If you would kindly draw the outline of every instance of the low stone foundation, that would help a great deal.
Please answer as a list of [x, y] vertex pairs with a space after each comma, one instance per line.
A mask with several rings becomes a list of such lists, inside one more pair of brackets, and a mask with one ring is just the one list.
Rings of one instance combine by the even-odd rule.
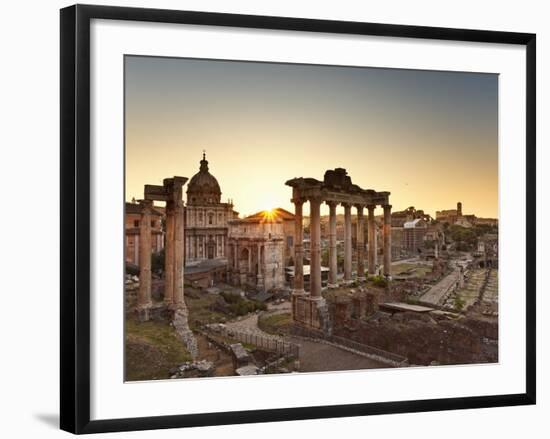
[[161, 303], [153, 303], [147, 306], [141, 306], [136, 307], [135, 312], [137, 317], [140, 322], [143, 322], [151, 320], [155, 320], [172, 319], [172, 313], [166, 307], [164, 303], [160, 302]]
[[405, 312], [389, 316], [381, 314], [379, 318], [373, 318], [368, 321], [353, 319], [336, 325], [334, 331], [335, 335], [340, 337], [371, 346], [408, 358], [409, 362], [416, 365], [447, 364], [489, 363], [498, 362], [498, 347], [496, 337], [496, 332], [497, 325], [466, 318], [453, 319], [443, 318], [435, 318], [431, 315]]
[[174, 317], [172, 321], [172, 324], [178, 335], [186, 347], [193, 359], [197, 358], [199, 353], [196, 339], [193, 333], [189, 327], [188, 320], [188, 313], [187, 309], [183, 308], [174, 312]]
[[328, 335], [332, 334], [332, 327], [328, 307], [325, 299], [321, 297], [312, 297], [306, 293], [292, 293], [292, 314], [295, 324], [310, 329], [315, 330]]

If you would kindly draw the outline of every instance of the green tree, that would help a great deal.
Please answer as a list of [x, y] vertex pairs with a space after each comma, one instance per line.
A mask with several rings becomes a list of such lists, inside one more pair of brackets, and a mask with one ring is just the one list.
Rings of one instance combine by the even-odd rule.
[[470, 250], [477, 245], [477, 235], [475, 230], [457, 225], [453, 225], [448, 228], [448, 233], [450, 237], [456, 244], [457, 250], [465, 251]]

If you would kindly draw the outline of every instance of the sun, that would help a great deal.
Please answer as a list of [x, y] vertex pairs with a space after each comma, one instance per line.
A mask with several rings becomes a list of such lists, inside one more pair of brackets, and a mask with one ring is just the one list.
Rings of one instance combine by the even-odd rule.
[[268, 209], [264, 209], [262, 213], [266, 221], [273, 221], [276, 215], [276, 212], [274, 208], [270, 208]]

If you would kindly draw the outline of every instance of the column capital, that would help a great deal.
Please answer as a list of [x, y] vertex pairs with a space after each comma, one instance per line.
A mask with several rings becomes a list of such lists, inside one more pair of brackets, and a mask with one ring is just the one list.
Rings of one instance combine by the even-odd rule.
[[357, 209], [358, 213], [363, 214], [363, 210], [365, 207], [365, 205], [361, 204], [356, 204], [353, 206]]
[[388, 204], [386, 204], [382, 206], [384, 209], [391, 209], [392, 207], [392, 205]]
[[321, 195], [317, 195], [313, 196], [309, 196], [307, 199], [310, 203], [321, 204], [323, 201], [323, 196]]
[[352, 203], [345, 202], [341, 202], [343, 203], [339, 203], [346, 209], [351, 209], [352, 205]]
[[332, 200], [325, 200], [325, 203], [331, 208], [336, 208], [338, 206], [339, 202]]
[[290, 200], [293, 204], [298, 205], [303, 205], [307, 200], [303, 198], [291, 198]]
[[370, 212], [372, 210], [373, 212], [376, 207], [376, 204], [367, 204], [366, 207]]

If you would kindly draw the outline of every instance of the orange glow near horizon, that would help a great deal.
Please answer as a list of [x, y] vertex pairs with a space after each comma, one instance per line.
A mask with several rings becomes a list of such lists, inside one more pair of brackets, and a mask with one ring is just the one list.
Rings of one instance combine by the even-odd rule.
[[[191, 177], [198, 172], [204, 148], [212, 175], [219, 181], [223, 202], [231, 199], [241, 218], [265, 209], [267, 219], [278, 206], [293, 213], [292, 190], [284, 182], [295, 177], [311, 177], [322, 181], [326, 169], [345, 168], [354, 183], [365, 189], [389, 192], [393, 212], [414, 206], [435, 217], [436, 210], [455, 209], [458, 201], [462, 202], [464, 213], [498, 219], [498, 76], [489, 74], [422, 71], [195, 60], [127, 56], [125, 70], [125, 142], [126, 200], [143, 198], [144, 184], [162, 184], [163, 178], [177, 176]], [[321, 214], [328, 215], [328, 206], [322, 204]], [[304, 203], [304, 215], [309, 215], [309, 205]]]

